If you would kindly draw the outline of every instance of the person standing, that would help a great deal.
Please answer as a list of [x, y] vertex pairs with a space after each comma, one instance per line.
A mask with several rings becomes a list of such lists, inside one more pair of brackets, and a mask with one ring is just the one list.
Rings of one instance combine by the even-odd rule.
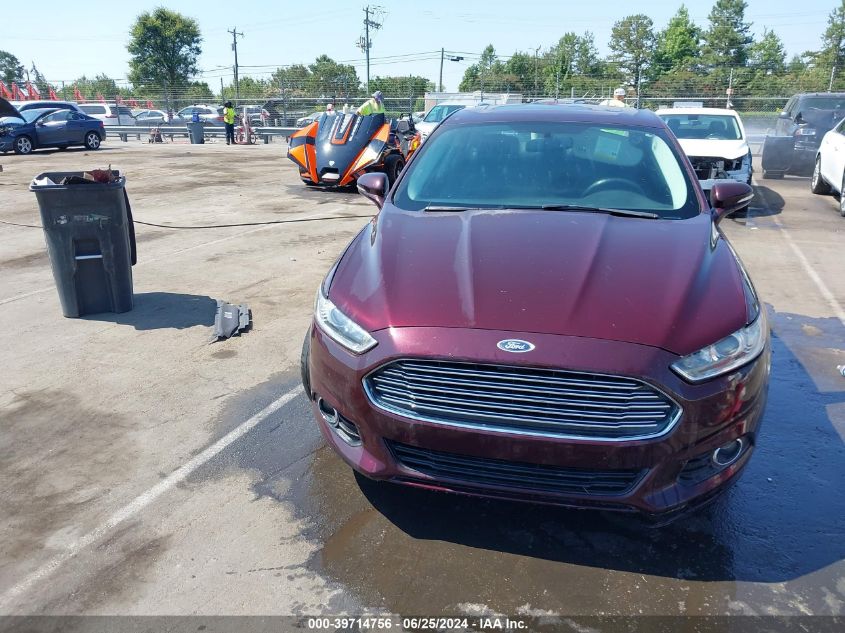
[[381, 115], [385, 113], [383, 93], [380, 90], [373, 93], [371, 98], [366, 101], [357, 109], [356, 114], [363, 116], [372, 115], [381, 113]]
[[226, 137], [226, 145], [235, 144], [234, 130], [235, 118], [235, 110], [230, 100], [224, 103], [224, 110], [223, 115]]
[[631, 107], [624, 101], [626, 93], [625, 89], [620, 87], [614, 90], [613, 97], [612, 99], [606, 99], [602, 101], [599, 105], [605, 106], [618, 107]]

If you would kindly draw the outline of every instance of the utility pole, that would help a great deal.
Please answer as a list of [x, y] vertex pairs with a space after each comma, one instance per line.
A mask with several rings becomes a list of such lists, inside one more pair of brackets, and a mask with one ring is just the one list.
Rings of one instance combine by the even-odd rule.
[[445, 49], [441, 48], [440, 72], [439, 75], [439, 91], [443, 93], [443, 69], [445, 53]]
[[732, 82], [733, 76], [733, 66], [730, 70], [729, 81], [729, 86], [726, 92], [727, 93], [726, 108], [731, 108], [731, 98], [733, 94]]
[[541, 47], [539, 45], [535, 50], [535, 55], [534, 62], [535, 60], [534, 69], [534, 97], [537, 98], [538, 88], [538, 53]]
[[378, 22], [374, 19], [371, 19], [371, 13], [374, 17], [379, 7], [370, 7], [369, 5], [364, 8], [365, 16], [364, 24], [365, 28], [365, 35], [359, 39], [358, 47], [365, 52], [366, 58], [366, 77], [365, 90], [368, 95], [369, 93], [370, 69], [370, 50], [372, 43], [370, 36], [370, 29], [377, 30], [382, 26], [382, 22]]
[[237, 31], [237, 27], [232, 28], [234, 29], [226, 31], [232, 34], [233, 38], [232, 50], [234, 51], [234, 64], [233, 68], [234, 72], [234, 78], [236, 97], [236, 105], [240, 98], [239, 93], [238, 62], [237, 43], [237, 36], [244, 37], [243, 33]]
[[832, 92], [832, 90], [836, 69], [836, 64], [834, 63], [832, 67], [830, 77], [828, 89], [828, 92]]

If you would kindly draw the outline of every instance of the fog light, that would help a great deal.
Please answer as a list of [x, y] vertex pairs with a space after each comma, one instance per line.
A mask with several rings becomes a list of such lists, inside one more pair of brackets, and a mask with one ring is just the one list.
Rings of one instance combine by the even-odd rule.
[[324, 420], [332, 427], [337, 427], [339, 418], [338, 412], [321, 398], [318, 396], [317, 403], [319, 411]]
[[745, 446], [745, 440], [742, 438], [738, 438], [714, 450], [711, 458], [714, 464], [721, 467], [727, 467], [736, 461], [742, 453]]

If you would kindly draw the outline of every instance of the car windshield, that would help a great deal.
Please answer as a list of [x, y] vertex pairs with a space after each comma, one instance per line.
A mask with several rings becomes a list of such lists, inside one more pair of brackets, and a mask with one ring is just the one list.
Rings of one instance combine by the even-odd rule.
[[40, 108], [42, 109], [31, 109], [21, 112], [21, 115], [26, 122], [30, 123], [34, 121], [39, 117], [52, 110], [52, 108], [50, 109]]
[[436, 105], [427, 114], [424, 119], [425, 122], [437, 123], [443, 120], [448, 115], [453, 112], [464, 108], [466, 106], [458, 105]]
[[804, 100], [801, 105], [803, 109], [814, 108], [824, 110], [830, 110], [845, 109], [845, 97], [812, 97]]
[[742, 140], [742, 133], [735, 117], [731, 115], [689, 114], [680, 114], [669, 113], [660, 115], [678, 139]]
[[663, 218], [689, 218], [699, 213], [700, 209], [691, 184], [679, 158], [659, 130], [588, 123], [542, 122], [495, 122], [442, 128], [423, 147], [399, 185], [393, 199], [395, 205], [403, 209], [423, 210], [427, 207], [470, 208], [531, 208], [569, 205], [596, 208], [609, 208], [654, 213]]

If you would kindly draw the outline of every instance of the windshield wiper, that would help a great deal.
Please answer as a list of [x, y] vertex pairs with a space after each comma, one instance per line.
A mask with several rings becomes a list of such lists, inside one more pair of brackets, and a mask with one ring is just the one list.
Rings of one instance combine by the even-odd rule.
[[625, 217], [634, 217], [648, 219], [660, 219], [659, 215], [655, 213], [631, 210], [570, 204], [548, 204], [538, 207], [544, 210], [567, 211], [577, 211], [597, 213], [603, 213]]
[[502, 210], [504, 206], [485, 207], [463, 206], [428, 205], [422, 211], [439, 212], [450, 212], [475, 211], [498, 210]]

